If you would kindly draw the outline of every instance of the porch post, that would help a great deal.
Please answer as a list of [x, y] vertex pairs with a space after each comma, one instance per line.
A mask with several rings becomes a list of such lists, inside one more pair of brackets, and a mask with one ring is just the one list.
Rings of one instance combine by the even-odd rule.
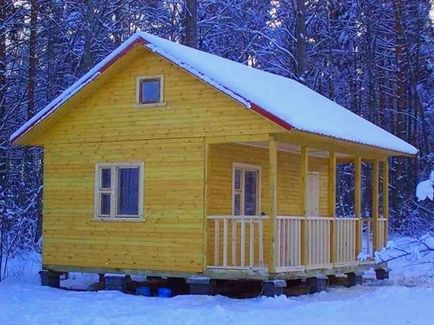
[[387, 243], [388, 239], [388, 230], [389, 208], [389, 194], [388, 190], [389, 184], [389, 165], [387, 157], [386, 159], [383, 163], [383, 189], [382, 187], [383, 195], [382, 210], [383, 214], [383, 218], [387, 220], [385, 220], [384, 229], [384, 242]]
[[301, 193], [300, 202], [300, 207], [301, 213], [304, 218], [301, 224], [301, 265], [308, 265], [308, 258], [307, 254], [308, 250], [308, 236], [307, 213], [307, 187], [308, 165], [308, 148], [304, 146], [301, 147], [300, 166], [300, 177], [301, 181], [300, 188]]
[[203, 233], [202, 254], [203, 272], [206, 272], [207, 268], [207, 264], [208, 257], [207, 259], [208, 241], [208, 190], [209, 166], [210, 162], [209, 157], [210, 145], [204, 140], [204, 176], [203, 199], [203, 216], [204, 214], [203, 223]]
[[329, 194], [328, 203], [329, 217], [334, 218], [331, 225], [330, 244], [330, 262], [335, 264], [336, 260], [336, 223], [334, 219], [336, 218], [336, 153], [330, 150], [329, 155], [329, 179], [328, 186]]
[[275, 273], [276, 269], [277, 259], [279, 247], [278, 248], [276, 244], [277, 234], [277, 224], [276, 220], [277, 210], [277, 142], [275, 138], [271, 138], [269, 142], [269, 209], [270, 213], [269, 215], [271, 224], [270, 225], [270, 243], [271, 241], [270, 250], [270, 265], [269, 267], [270, 273]]
[[374, 160], [373, 162], [372, 181], [372, 211], [373, 233], [373, 248], [375, 252], [379, 247], [378, 238], [379, 240], [378, 225], [378, 218], [379, 214], [378, 210], [379, 200], [379, 164], [378, 160]]
[[361, 176], [362, 178], [362, 160], [360, 156], [356, 156], [354, 160], [355, 167], [354, 178], [354, 183], [355, 187], [354, 194], [354, 212], [356, 220], [355, 256], [356, 260], [361, 250], [361, 231], [362, 233], [361, 225], [361, 190], [362, 184], [361, 186], [362, 181]]

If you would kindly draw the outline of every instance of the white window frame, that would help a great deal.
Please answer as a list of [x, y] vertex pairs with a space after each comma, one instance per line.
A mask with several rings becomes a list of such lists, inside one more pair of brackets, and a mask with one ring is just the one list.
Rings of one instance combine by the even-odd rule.
[[[162, 74], [158, 74], [156, 75], [151, 75], [137, 76], [136, 79], [136, 103], [137, 107], [141, 108], [152, 107], [159, 107], [166, 106], [166, 104], [164, 100], [164, 90], [165, 86], [164, 81], [164, 75]], [[150, 80], [152, 79], [159, 79], [160, 81], [160, 100], [159, 102], [151, 103], [141, 103], [140, 93], [141, 91], [141, 81], [146, 80]]]
[[[232, 215], [235, 215], [235, 194], [240, 194], [240, 216], [250, 217], [245, 215], [245, 208], [244, 204], [245, 198], [245, 188], [244, 171], [258, 171], [257, 197], [258, 196], [256, 204], [257, 204], [257, 215], [261, 215], [261, 203], [262, 199], [261, 194], [262, 183], [261, 174], [261, 166], [249, 164], [234, 162], [232, 166]], [[235, 189], [235, 173], [236, 169], [241, 169], [242, 173], [240, 181], [240, 189]]]
[[[98, 220], [139, 220], [144, 218], [143, 208], [144, 188], [144, 162], [127, 162], [125, 163], [97, 163], [95, 167], [95, 189], [94, 218]], [[121, 168], [136, 168], [139, 167], [139, 191], [138, 196], [139, 200], [138, 205], [138, 215], [117, 215], [117, 204], [119, 192], [118, 191], [118, 175], [117, 170]], [[101, 215], [101, 201], [100, 197], [101, 193], [110, 193], [110, 215]], [[101, 188], [101, 181], [102, 169], [111, 169], [111, 184], [110, 189]]]

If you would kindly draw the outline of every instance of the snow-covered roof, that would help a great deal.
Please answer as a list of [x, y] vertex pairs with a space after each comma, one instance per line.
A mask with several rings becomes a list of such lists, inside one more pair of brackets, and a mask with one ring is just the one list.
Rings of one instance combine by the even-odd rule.
[[172, 62], [236, 100], [246, 107], [252, 109], [286, 129], [294, 129], [322, 135], [408, 154], [417, 154], [416, 148], [383, 129], [364, 119], [309, 88], [294, 80], [260, 70], [214, 55], [184, 46], [144, 32], [137, 32], [119, 47], [50, 103], [15, 132], [11, 135], [11, 141], [15, 141], [52, 113], [75, 94], [96, 78], [120, 56], [124, 54], [130, 48], [138, 43]]

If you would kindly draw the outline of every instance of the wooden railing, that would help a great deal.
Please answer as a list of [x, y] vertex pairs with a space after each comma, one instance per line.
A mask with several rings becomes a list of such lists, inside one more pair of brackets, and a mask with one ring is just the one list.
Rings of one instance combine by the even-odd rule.
[[[315, 268], [329, 268], [335, 266], [341, 266], [359, 263], [359, 252], [363, 253], [364, 257], [372, 258], [374, 249], [373, 244], [373, 226], [371, 218], [358, 219], [354, 218], [305, 217], [297, 216], [276, 216], [276, 236], [275, 240], [276, 254], [275, 266], [276, 272], [289, 272]], [[255, 270], [266, 270], [267, 266], [264, 260], [264, 242], [269, 239], [264, 239], [264, 228], [270, 229], [268, 223], [269, 219], [265, 216], [208, 216], [208, 268], [217, 268]], [[387, 219], [379, 218], [377, 226], [377, 244], [383, 247], [386, 241]]]
[[[384, 218], [379, 218], [377, 222], [377, 239], [375, 242], [374, 233], [374, 227], [372, 218], [361, 218], [362, 227], [361, 225], [362, 233], [361, 235], [362, 239], [362, 246], [361, 253], [368, 257], [373, 258], [375, 250], [381, 249], [387, 245], [387, 240], [388, 220]], [[373, 247], [375, 243], [378, 247]]]
[[306, 231], [307, 235], [307, 267], [313, 267], [311, 268], [322, 267], [327, 267], [328, 264], [330, 264], [330, 238], [331, 224], [334, 218], [320, 217], [309, 217], [306, 219], [307, 223], [307, 227]]
[[[330, 263], [330, 254], [331, 250], [330, 243], [330, 235], [332, 218], [322, 217], [310, 217], [306, 218], [299, 216], [277, 216], [277, 231], [276, 246], [278, 250], [277, 255], [276, 272], [287, 272], [299, 270], [309, 267], [313, 268], [318, 267], [327, 267]], [[303, 265], [302, 253], [306, 254], [306, 265]], [[302, 227], [305, 227], [306, 238], [302, 238]], [[303, 240], [305, 242], [303, 248]]]
[[213, 260], [213, 265], [210, 265], [211, 268], [221, 268], [244, 269], [251, 270], [264, 268], [264, 220], [268, 218], [265, 216], [208, 216], [208, 235], [209, 245], [213, 245], [213, 257], [208, 260]]
[[358, 227], [359, 219], [353, 218], [337, 218], [334, 220], [335, 224], [335, 239], [334, 237], [336, 248], [336, 259], [335, 263], [340, 264], [346, 264], [351, 263], [357, 261], [357, 256], [359, 252], [356, 252], [356, 240], [358, 240], [357, 231]]
[[277, 216], [276, 220], [277, 224], [277, 236], [276, 241], [278, 250], [277, 255], [276, 272], [287, 272], [303, 268], [301, 258], [301, 231], [302, 223], [304, 218], [299, 216]]
[[388, 226], [387, 219], [383, 218], [379, 218], [378, 220], [377, 231], [378, 229], [377, 245], [378, 245], [377, 249], [380, 249], [386, 246], [387, 242], [387, 232]]
[[368, 257], [373, 258], [373, 230], [372, 219], [370, 218], [362, 218], [361, 221], [361, 232], [362, 230], [361, 239], [362, 243], [361, 252], [365, 257]]

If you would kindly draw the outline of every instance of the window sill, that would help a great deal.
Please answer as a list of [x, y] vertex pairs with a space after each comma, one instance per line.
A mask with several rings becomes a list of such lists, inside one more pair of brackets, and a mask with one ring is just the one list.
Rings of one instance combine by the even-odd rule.
[[145, 220], [144, 217], [136, 217], [124, 218], [118, 217], [120, 218], [101, 217], [94, 217], [93, 220], [95, 222], [136, 222], [142, 222]]
[[151, 108], [158, 109], [167, 109], [168, 107], [166, 102], [162, 102], [160, 103], [139, 104], [135, 104], [135, 108], [148, 108], [153, 109]]

